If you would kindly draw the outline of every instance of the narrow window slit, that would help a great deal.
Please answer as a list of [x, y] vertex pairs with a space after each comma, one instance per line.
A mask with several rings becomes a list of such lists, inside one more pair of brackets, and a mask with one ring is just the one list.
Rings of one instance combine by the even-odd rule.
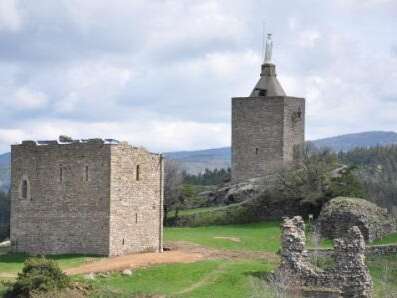
[[28, 185], [27, 180], [24, 179], [22, 182], [22, 197], [23, 199], [27, 199], [28, 195]]
[[59, 180], [62, 184], [63, 180], [63, 169], [61, 165], [59, 168]]
[[85, 181], [87, 182], [89, 179], [89, 169], [87, 165], [85, 168]]
[[139, 181], [140, 179], [140, 167], [138, 164], [136, 167], [136, 181]]

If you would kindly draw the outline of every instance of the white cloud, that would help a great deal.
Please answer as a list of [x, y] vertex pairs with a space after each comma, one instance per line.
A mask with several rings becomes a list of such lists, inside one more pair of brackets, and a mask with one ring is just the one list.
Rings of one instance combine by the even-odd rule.
[[26, 109], [26, 110], [43, 108], [47, 105], [48, 101], [47, 95], [39, 91], [32, 90], [26, 87], [20, 87], [15, 93], [15, 95], [11, 102], [12, 106], [13, 107], [17, 109]]
[[103, 0], [16, 1], [0, 0], [0, 103], [0, 146], [7, 147], [9, 143], [22, 138], [54, 138], [62, 133], [78, 137], [114, 137], [145, 145], [153, 150], [162, 151], [225, 146], [229, 144], [230, 116], [230, 97], [248, 95], [258, 79], [260, 70], [261, 24], [265, 19], [267, 27], [274, 35], [274, 58], [281, 83], [289, 95], [307, 97], [307, 138], [325, 137], [347, 132], [374, 129], [397, 130], [394, 118], [397, 99], [397, 57], [392, 50], [397, 44], [397, 20], [392, 0], [368, 0], [324, 1], [318, 2], [299, 0], [292, 4], [288, 1], [252, 0], [153, 1]]
[[304, 48], [313, 48], [319, 40], [321, 38], [321, 34], [316, 30], [309, 29], [299, 33], [298, 40], [298, 45]]
[[1, 0], [0, 3], [0, 31], [5, 30], [15, 31], [19, 30], [22, 24], [22, 19], [20, 14], [17, 8], [17, 1], [15, 0]]
[[54, 119], [43, 119], [40, 123], [29, 120], [18, 123], [17, 128], [9, 129], [0, 129], [0, 150], [6, 151], [9, 143], [18, 143], [25, 139], [31, 139], [35, 140], [42, 139], [56, 139], [60, 135], [68, 135], [74, 138], [90, 138], [95, 137], [112, 138], [127, 141], [131, 144], [139, 146], [143, 146], [153, 151], [160, 152], [173, 151], [176, 147], [180, 150], [197, 149], [203, 149], [213, 147], [219, 147], [230, 142], [230, 130], [229, 125], [222, 123], [202, 123], [187, 121], [150, 120], [144, 123], [138, 120], [132, 118], [131, 121], [99, 122], [87, 123], [79, 121], [75, 121]]

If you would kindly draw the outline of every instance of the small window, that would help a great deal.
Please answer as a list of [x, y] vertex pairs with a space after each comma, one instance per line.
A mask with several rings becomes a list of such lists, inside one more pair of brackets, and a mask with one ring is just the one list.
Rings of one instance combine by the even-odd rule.
[[61, 165], [59, 168], [59, 180], [61, 184], [63, 181], [63, 169]]
[[135, 223], [138, 223], [138, 215], [139, 214], [135, 213]]
[[140, 167], [138, 164], [136, 167], [136, 181], [139, 181], [140, 179]]
[[89, 168], [87, 165], [85, 168], [85, 181], [88, 182], [89, 178]]
[[125, 239], [123, 237], [122, 241], [122, 245], [126, 244], [125, 243]]
[[259, 151], [259, 149], [257, 147], [255, 150], [255, 154], [258, 155]]
[[265, 97], [267, 94], [267, 90], [265, 89], [261, 90], [259, 90], [259, 96], [261, 96]]
[[22, 197], [23, 199], [27, 199], [28, 197], [28, 184], [27, 180], [24, 179], [22, 182], [22, 190], [21, 188], [22, 193]]

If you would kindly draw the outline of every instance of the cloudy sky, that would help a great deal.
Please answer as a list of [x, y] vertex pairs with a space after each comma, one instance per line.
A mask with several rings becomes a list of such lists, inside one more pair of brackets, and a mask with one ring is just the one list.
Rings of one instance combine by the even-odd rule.
[[112, 137], [143, 145], [154, 151], [184, 150], [226, 146], [230, 144], [230, 98], [234, 96], [248, 96], [259, 76], [264, 21], [267, 31], [274, 34], [274, 49], [273, 60], [277, 65], [279, 78], [288, 95], [307, 97], [307, 138], [311, 139], [367, 130], [397, 130], [397, 0], [278, 0], [86, 0], [0, 0], [0, 153], [8, 151], [9, 145], [24, 139], [55, 139], [60, 133], [76, 137]]

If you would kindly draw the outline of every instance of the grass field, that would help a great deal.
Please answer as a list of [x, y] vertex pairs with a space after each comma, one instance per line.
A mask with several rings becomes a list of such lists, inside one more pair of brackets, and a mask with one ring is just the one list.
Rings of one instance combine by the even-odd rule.
[[272, 267], [262, 262], [245, 260], [235, 261], [229, 261], [213, 260], [199, 262], [192, 264], [180, 264], [164, 265], [138, 270], [131, 277], [127, 277], [117, 274], [104, 278], [99, 278], [91, 282], [97, 290], [93, 297], [132, 297], [129, 295], [139, 293], [165, 295], [171, 297], [253, 297], [256, 290], [252, 285], [258, 282], [260, 277], [271, 271]]
[[186, 241], [191, 242], [212, 248], [220, 249], [237, 250], [262, 251], [275, 252], [279, 249], [280, 233], [280, 229], [279, 222], [272, 222], [236, 225], [214, 226], [185, 228], [165, 228], [165, 241]]
[[[179, 264], [163, 265], [135, 271], [132, 276], [125, 277], [120, 274], [112, 274], [111, 276], [90, 281], [95, 290], [92, 297], [130, 297], [137, 294], [156, 295], [164, 295], [168, 297], [191, 297], [195, 298], [216, 297], [253, 297], [274, 297], [272, 287], [262, 280], [275, 266], [259, 260], [240, 260], [236, 261], [214, 260], [212, 261], [204, 261], [191, 264]], [[374, 297], [380, 298], [391, 297], [397, 297], [397, 256], [371, 258], [367, 261], [374, 284]]]
[[397, 245], [397, 233], [392, 233], [394, 234], [390, 234], [386, 236], [382, 239], [377, 240], [372, 243], [373, 244], [385, 244], [396, 243]]

